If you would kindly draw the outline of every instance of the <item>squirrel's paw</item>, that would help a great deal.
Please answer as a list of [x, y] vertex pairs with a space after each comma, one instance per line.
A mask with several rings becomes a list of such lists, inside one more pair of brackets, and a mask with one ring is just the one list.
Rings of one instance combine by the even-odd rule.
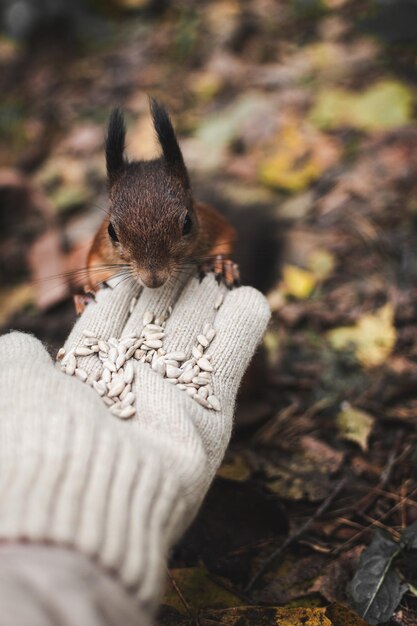
[[238, 287], [240, 284], [240, 279], [239, 266], [232, 260], [223, 258], [221, 255], [217, 255], [217, 256], [202, 263], [199, 268], [200, 274], [200, 279], [204, 278], [205, 275], [210, 272], [214, 272], [216, 280], [220, 283], [222, 283], [230, 289], [234, 287]]

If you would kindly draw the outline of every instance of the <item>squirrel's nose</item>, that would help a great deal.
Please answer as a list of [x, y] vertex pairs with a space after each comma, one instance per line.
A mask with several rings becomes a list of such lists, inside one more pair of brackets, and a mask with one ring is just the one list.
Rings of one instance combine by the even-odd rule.
[[151, 271], [153, 272], [141, 272], [140, 278], [146, 287], [151, 288], [157, 288], [162, 286], [166, 281], [168, 277], [165, 272]]

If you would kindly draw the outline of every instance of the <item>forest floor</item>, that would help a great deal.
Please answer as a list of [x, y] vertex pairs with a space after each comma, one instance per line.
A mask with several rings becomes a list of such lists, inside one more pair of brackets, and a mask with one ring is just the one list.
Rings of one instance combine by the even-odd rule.
[[233, 0], [175, 4], [157, 16], [143, 1], [113, 1], [113, 13], [93, 22], [93, 40], [82, 33], [78, 41], [36, 40], [29, 49], [8, 38], [0, 38], [0, 138], [0, 238], [0, 323], [3, 331], [13, 327], [34, 333], [54, 351], [62, 344], [75, 318], [70, 294], [82, 282], [85, 253], [106, 207], [103, 141], [106, 120], [113, 105], [125, 106], [129, 129], [128, 153], [138, 158], [156, 154], [146, 95], [159, 97], [171, 111], [197, 195], [212, 199], [237, 222], [242, 240], [238, 253], [244, 280], [267, 292], [273, 315], [252, 379], [240, 398], [234, 434], [227, 456], [195, 522], [172, 554], [167, 588], [159, 618], [160, 626], [195, 624], [345, 626], [366, 624], [417, 625], [417, 478], [416, 433], [417, 411], [417, 209], [416, 44], [402, 38], [403, 27], [385, 13], [371, 13], [368, 3], [351, 0], [238, 2]]

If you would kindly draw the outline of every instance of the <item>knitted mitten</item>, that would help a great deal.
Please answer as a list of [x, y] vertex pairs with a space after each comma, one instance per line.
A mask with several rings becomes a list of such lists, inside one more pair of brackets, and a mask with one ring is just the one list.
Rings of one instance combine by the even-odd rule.
[[227, 293], [210, 275], [202, 281], [184, 276], [157, 290], [142, 289], [136, 284], [128, 281], [99, 292], [96, 302], [89, 304], [70, 335], [58, 368], [54, 367], [44, 349], [31, 337], [15, 334], [0, 338], [0, 538], [46, 541], [69, 546], [96, 560], [104, 568], [115, 573], [126, 589], [134, 593], [143, 611], [153, 613], [159, 596], [167, 552], [193, 518], [222, 459], [230, 437], [235, 398], [243, 374], [266, 327], [270, 312], [262, 295], [246, 286]]

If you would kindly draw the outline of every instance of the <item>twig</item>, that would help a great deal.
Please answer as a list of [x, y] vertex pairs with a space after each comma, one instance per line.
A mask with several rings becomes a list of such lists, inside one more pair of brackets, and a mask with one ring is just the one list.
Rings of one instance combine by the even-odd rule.
[[188, 615], [192, 617], [194, 612], [192, 610], [181, 591], [174, 578], [168, 568], [167, 569], [167, 574], [172, 586], [177, 594], [181, 602], [186, 610], [188, 614]]
[[284, 551], [304, 534], [310, 527], [329, 507], [334, 500], [343, 489], [347, 482], [347, 478], [343, 477], [337, 484], [333, 491], [321, 504], [310, 518], [292, 535], [287, 538], [280, 547], [275, 550], [264, 562], [248, 583], [244, 590], [247, 594], [253, 587], [259, 579], [265, 572], [272, 562], [276, 560]]
[[[365, 533], [377, 525], [382, 520], [389, 516], [397, 510], [400, 509], [403, 503], [403, 498], [400, 501], [385, 513], [380, 516], [377, 520], [375, 520], [369, 525], [364, 528], [355, 535], [349, 539], [340, 546], [332, 551], [332, 555], [338, 555], [346, 549], [351, 543], [355, 541]], [[407, 495], [407, 499], [408, 498], [413, 495], [417, 492], [417, 486]]]
[[407, 455], [410, 449], [410, 446], [406, 446], [400, 453], [398, 453], [404, 432], [400, 432], [397, 437], [393, 448], [388, 457], [386, 465], [381, 474], [378, 484], [369, 491], [357, 504], [354, 508], [354, 512], [360, 515], [366, 512], [376, 499], [378, 490], [384, 488], [388, 483], [392, 475], [393, 470], [397, 463]]

